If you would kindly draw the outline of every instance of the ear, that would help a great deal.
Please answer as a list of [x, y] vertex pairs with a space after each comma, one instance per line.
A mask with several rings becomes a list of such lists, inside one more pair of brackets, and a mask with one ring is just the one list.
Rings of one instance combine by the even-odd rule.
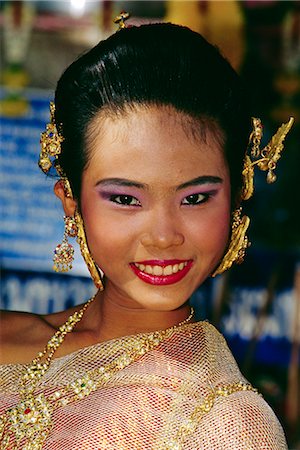
[[73, 217], [75, 213], [77, 205], [77, 202], [69, 195], [67, 195], [64, 184], [64, 180], [60, 180], [55, 183], [54, 190], [55, 195], [61, 200], [64, 211], [66, 215], [66, 216], [70, 216]]

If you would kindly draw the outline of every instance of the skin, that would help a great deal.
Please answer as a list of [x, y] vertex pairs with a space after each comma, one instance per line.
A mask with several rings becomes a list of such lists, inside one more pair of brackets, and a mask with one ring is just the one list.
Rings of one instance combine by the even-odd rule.
[[[207, 131], [206, 136], [193, 133], [187, 116], [171, 108], [153, 106], [138, 108], [120, 116], [96, 117], [89, 129], [88, 151], [91, 157], [82, 177], [81, 208], [89, 247], [95, 261], [105, 274], [106, 279], [104, 292], [98, 294], [73, 333], [68, 335], [64, 343], [56, 353], [57, 357], [94, 343], [131, 334], [166, 328], [182, 321], [189, 315], [188, 299], [195, 290], [213, 271], [222, 257], [228, 240], [230, 217], [230, 185], [229, 174], [220, 143], [212, 131]], [[73, 311], [80, 308], [76, 307], [70, 310], [44, 316], [20, 313], [4, 313], [2, 331], [3, 350], [1, 363], [18, 362], [28, 362], [42, 349], [59, 325], [63, 323]], [[171, 260], [175, 259], [190, 261], [191, 266], [187, 274], [178, 282], [167, 285], [152, 285], [144, 282], [132, 270], [131, 263], [152, 260]], [[55, 193], [61, 200], [66, 215], [73, 215], [77, 206], [76, 201], [65, 196], [62, 181], [55, 185]]]

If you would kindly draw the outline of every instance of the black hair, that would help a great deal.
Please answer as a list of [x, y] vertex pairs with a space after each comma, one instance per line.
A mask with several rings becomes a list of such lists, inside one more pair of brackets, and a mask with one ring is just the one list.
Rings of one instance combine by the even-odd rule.
[[97, 45], [70, 65], [59, 80], [55, 94], [56, 114], [56, 123], [60, 124], [64, 139], [59, 163], [70, 182], [75, 199], [80, 199], [82, 173], [88, 161], [88, 155], [86, 149], [86, 135], [88, 126], [101, 109], [113, 112], [124, 111], [124, 107], [132, 105], [168, 105], [198, 120], [217, 123], [224, 135], [224, 150], [230, 173], [233, 200], [237, 196], [241, 183], [242, 163], [248, 140], [250, 123], [245, 92], [239, 77], [227, 61], [214, 46], [209, 43], [199, 34], [185, 27], [166, 23], [158, 23], [122, 29]]

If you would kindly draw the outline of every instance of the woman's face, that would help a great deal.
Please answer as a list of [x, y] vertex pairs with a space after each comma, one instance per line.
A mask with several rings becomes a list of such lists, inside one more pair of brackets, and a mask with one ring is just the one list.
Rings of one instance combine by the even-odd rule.
[[228, 239], [230, 218], [230, 187], [229, 174], [220, 144], [212, 132], [208, 131], [202, 139], [195, 131], [195, 123], [191, 125], [191, 118], [171, 108], [154, 106], [147, 108], [140, 107], [120, 117], [96, 118], [90, 128], [92, 136], [89, 141], [90, 161], [83, 175], [82, 184], [81, 207], [89, 248], [95, 260], [106, 276], [106, 286], [105, 293], [123, 306], [156, 310], [174, 310], [186, 302], [193, 292], [211, 273], [221, 258]]

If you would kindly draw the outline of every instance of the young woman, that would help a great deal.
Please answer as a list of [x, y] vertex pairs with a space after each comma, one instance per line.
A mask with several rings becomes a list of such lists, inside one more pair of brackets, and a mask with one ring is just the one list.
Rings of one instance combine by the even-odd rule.
[[241, 260], [247, 244], [246, 231], [250, 219], [241, 215], [240, 202], [252, 195], [252, 167], [257, 164], [272, 178], [283, 140], [292, 122], [278, 132], [275, 140], [263, 157], [260, 152], [261, 124], [256, 120], [251, 138], [252, 155], [245, 157], [251, 124], [239, 78], [219, 52], [199, 35], [186, 28], [169, 24], [155, 24], [122, 29], [74, 62], [58, 81], [51, 121], [41, 139], [40, 167], [46, 172], [54, 166], [60, 178], [54, 189], [62, 203], [65, 214], [66, 232], [62, 243], [56, 249], [54, 261], [56, 269], [66, 270], [71, 264], [73, 250], [66, 237], [77, 237], [84, 257], [98, 289], [94, 297], [85, 304], [67, 311], [45, 316], [11, 312], [4, 313], [1, 331], [3, 344], [1, 374], [0, 428], [2, 449], [106, 449], [186, 449], [256, 449], [281, 450], [287, 448], [282, 428], [270, 408], [241, 374], [222, 336], [207, 322], [194, 323], [193, 312], [188, 303], [190, 296], [205, 279], [230, 267], [235, 260]]

